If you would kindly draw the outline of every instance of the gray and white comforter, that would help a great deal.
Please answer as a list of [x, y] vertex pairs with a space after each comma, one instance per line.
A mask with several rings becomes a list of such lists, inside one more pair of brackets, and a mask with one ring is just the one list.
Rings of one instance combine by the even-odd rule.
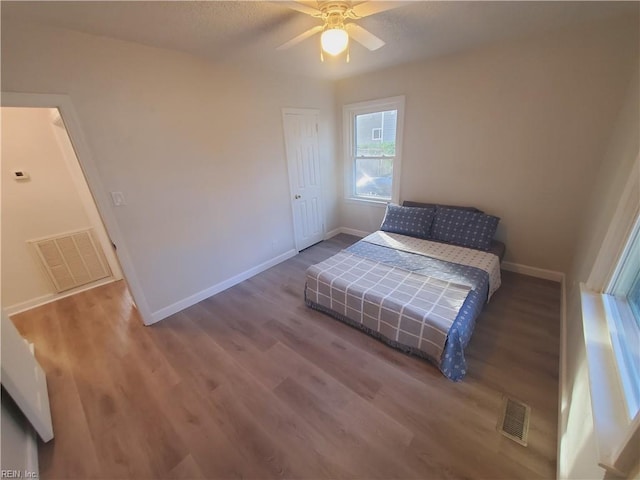
[[308, 306], [324, 311], [345, 322], [362, 329], [396, 347], [435, 361], [446, 376], [454, 380], [460, 380], [466, 372], [466, 363], [463, 354], [482, 306], [500, 285], [499, 259], [495, 254], [384, 232], [375, 232], [343, 251], [307, 270], [305, 296]]

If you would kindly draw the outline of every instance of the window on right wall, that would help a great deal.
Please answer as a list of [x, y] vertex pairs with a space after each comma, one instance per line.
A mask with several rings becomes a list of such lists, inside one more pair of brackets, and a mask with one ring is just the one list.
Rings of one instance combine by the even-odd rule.
[[629, 417], [634, 418], [640, 410], [640, 218], [636, 218], [632, 231], [603, 296], [603, 302], [610, 322], [609, 327], [613, 350], [615, 354], [627, 410]]
[[615, 475], [626, 476], [637, 462], [637, 446], [640, 442], [640, 317], [639, 313], [640, 287], [640, 155], [636, 159], [586, 282], [580, 284], [582, 313], [587, 365], [589, 374], [591, 405], [599, 465]]
[[404, 97], [402, 96], [347, 105], [344, 108], [344, 135], [346, 174], [346, 196], [351, 199], [368, 202], [398, 202], [400, 170]]

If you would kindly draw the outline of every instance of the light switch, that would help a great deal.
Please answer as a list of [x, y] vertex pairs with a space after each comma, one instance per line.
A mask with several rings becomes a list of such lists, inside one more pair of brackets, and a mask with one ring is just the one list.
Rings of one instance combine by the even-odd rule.
[[112, 201], [113, 205], [117, 207], [118, 206], [122, 206], [126, 205], [126, 203], [125, 198], [123, 192], [115, 191], [113, 192], [109, 192], [111, 193]]

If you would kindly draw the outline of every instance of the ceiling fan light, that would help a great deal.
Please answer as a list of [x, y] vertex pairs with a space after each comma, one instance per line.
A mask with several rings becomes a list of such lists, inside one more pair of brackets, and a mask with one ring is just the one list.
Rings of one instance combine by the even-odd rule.
[[321, 38], [321, 44], [323, 51], [331, 55], [337, 55], [346, 50], [349, 41], [349, 37], [346, 31], [341, 28], [329, 28], [322, 33]]

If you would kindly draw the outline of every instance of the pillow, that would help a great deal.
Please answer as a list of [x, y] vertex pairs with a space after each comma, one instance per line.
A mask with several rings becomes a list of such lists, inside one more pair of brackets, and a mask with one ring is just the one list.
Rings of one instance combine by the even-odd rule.
[[435, 208], [428, 208], [406, 207], [392, 204], [388, 204], [385, 215], [380, 229], [387, 232], [401, 234], [421, 238], [429, 238], [431, 226], [435, 213]]
[[489, 250], [491, 242], [495, 233], [500, 219], [497, 217], [478, 212], [469, 211], [446, 207], [436, 207], [436, 212], [432, 227], [431, 234], [432, 239], [435, 240], [465, 247], [483, 250]]

